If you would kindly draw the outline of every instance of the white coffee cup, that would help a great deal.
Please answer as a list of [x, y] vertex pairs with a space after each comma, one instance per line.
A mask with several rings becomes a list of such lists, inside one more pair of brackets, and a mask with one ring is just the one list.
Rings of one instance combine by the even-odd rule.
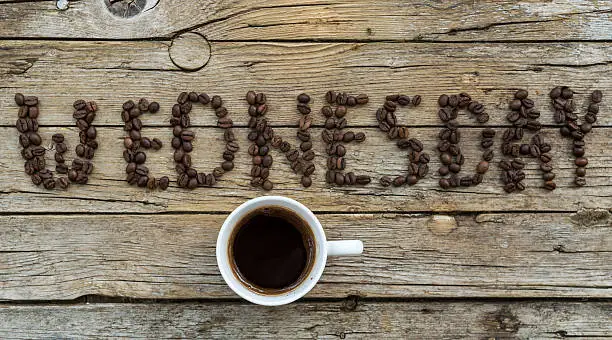
[[[363, 244], [360, 240], [327, 241], [324, 231], [319, 221], [313, 213], [302, 204], [290, 198], [279, 196], [262, 196], [245, 202], [233, 211], [226, 219], [219, 233], [216, 248], [216, 255], [219, 269], [228, 286], [237, 294], [250, 302], [261, 305], [274, 306], [288, 304], [300, 298], [306, 294], [316, 285], [324, 270], [328, 256], [353, 255], [361, 254], [363, 250]], [[281, 293], [268, 295], [252, 290], [240, 280], [232, 267], [233, 260], [230, 256], [229, 247], [234, 230], [243, 217], [256, 210], [265, 207], [279, 207], [290, 210], [306, 222], [314, 237], [315, 254], [310, 270], [301, 282], [290, 290]]]

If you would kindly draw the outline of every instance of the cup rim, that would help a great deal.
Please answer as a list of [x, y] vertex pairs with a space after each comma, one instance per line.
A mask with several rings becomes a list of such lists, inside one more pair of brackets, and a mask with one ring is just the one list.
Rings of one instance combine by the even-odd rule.
[[[216, 255], [218, 268], [226, 284], [238, 295], [248, 301], [259, 305], [274, 306], [287, 304], [297, 300], [309, 292], [319, 280], [325, 267], [327, 258], [327, 240], [321, 224], [312, 211], [300, 202], [284, 196], [261, 196], [245, 202], [231, 212], [225, 220], [219, 232], [216, 245]], [[291, 290], [279, 294], [269, 295], [261, 294], [248, 289], [242, 282], [237, 279], [229, 264], [230, 259], [227, 253], [229, 239], [238, 221], [251, 211], [264, 206], [279, 206], [290, 209], [306, 221], [314, 237], [316, 251], [311, 270], [302, 282]]]

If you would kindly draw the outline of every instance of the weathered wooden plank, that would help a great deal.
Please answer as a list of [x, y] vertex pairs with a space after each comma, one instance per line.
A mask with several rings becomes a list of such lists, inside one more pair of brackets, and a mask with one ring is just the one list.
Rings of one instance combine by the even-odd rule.
[[58, 11], [54, 1], [0, 3], [0, 37], [81, 38], [128, 39], [143, 38], [170, 38], [178, 32], [195, 30], [215, 40], [415, 40], [450, 41], [585, 40], [610, 40], [612, 36], [611, 6], [608, 2], [589, 0], [552, 2], [539, 0], [518, 3], [514, 1], [441, 2], [437, 3], [414, 1], [354, 1], [344, 0], [328, 1], [316, 0], [298, 1], [276, 0], [263, 3], [250, 0], [232, 1], [226, 0], [199, 2], [184, 0], [168, 2], [149, 0], [140, 14], [126, 19], [111, 14], [102, 1], [73, 1], [67, 11]]
[[[125, 100], [144, 96], [161, 102], [162, 113], [148, 119], [149, 125], [166, 126], [172, 105], [181, 91], [196, 90], [222, 95], [236, 124], [246, 125], [248, 118], [244, 94], [251, 89], [267, 93], [269, 100], [269, 119], [274, 124], [295, 124], [298, 115], [295, 109], [295, 97], [305, 90], [313, 96], [313, 108], [317, 113], [324, 104], [324, 93], [331, 89], [368, 94], [372, 100], [366, 106], [350, 110], [349, 124], [375, 126], [375, 110], [382, 105], [386, 95], [399, 92], [423, 95], [421, 107], [400, 110], [401, 122], [412, 125], [440, 125], [437, 115], [437, 99], [440, 94], [465, 91], [486, 105], [491, 117], [490, 124], [506, 124], [507, 105], [517, 87], [526, 87], [542, 112], [541, 123], [554, 124], [547, 93], [556, 85], [566, 84], [578, 91], [577, 99], [583, 113], [589, 92], [597, 88], [605, 94], [598, 126], [612, 126], [612, 100], [608, 100], [612, 93], [612, 43], [472, 44], [392, 43], [269, 43], [213, 42], [210, 62], [198, 72], [183, 72], [174, 65], [168, 54], [169, 41], [120, 42], [46, 41], [3, 41], [0, 51], [0, 125], [12, 126], [18, 112], [12, 98], [16, 92], [38, 95], [42, 101], [40, 124], [72, 126], [71, 105], [75, 99], [84, 98], [97, 101], [100, 107], [97, 124], [120, 125], [120, 107]], [[211, 124], [213, 120], [194, 115], [193, 124]], [[474, 124], [474, 120], [461, 112], [460, 121], [465, 124]], [[315, 124], [323, 123], [323, 115], [315, 114]]]
[[[318, 214], [329, 239], [361, 239], [366, 247], [362, 256], [329, 259], [324, 276], [308, 297], [344, 297], [348, 295], [381, 297], [609, 297], [612, 284], [612, 232], [612, 218], [607, 210], [591, 211], [587, 210], [576, 214], [487, 214], [441, 219], [425, 215], [369, 214]], [[4, 215], [0, 235], [0, 300], [52, 300], [71, 299], [90, 294], [142, 298], [236, 298], [218, 273], [215, 255], [216, 236], [226, 215], [189, 214], [146, 215]], [[57, 211], [63, 211], [65, 207], [56, 206]]]
[[[375, 180], [368, 186], [338, 187], [325, 184], [326, 159], [325, 146], [320, 136], [322, 129], [313, 129], [316, 170], [311, 188], [302, 188], [299, 182], [300, 178], [291, 171], [289, 162], [278, 150], [271, 153], [276, 160], [271, 169], [271, 178], [276, 188], [269, 193], [289, 196], [300, 200], [316, 211], [410, 211], [533, 211], [537, 210], [560, 211], [575, 211], [581, 208], [598, 208], [609, 209], [612, 205], [612, 181], [610, 176], [612, 128], [597, 128], [586, 138], [589, 162], [586, 187], [573, 186], [575, 166], [570, 150], [571, 142], [561, 137], [557, 129], [548, 128], [543, 130], [543, 137], [551, 142], [558, 189], [552, 192], [544, 190], [538, 163], [528, 159], [525, 184], [528, 189], [521, 193], [508, 194], [503, 191], [497, 164], [501, 159], [501, 128], [495, 142], [496, 157], [482, 185], [445, 191], [439, 188], [437, 170], [440, 165], [436, 148], [439, 128], [411, 128], [411, 136], [420, 139], [431, 156], [430, 173], [414, 187], [382, 187], [378, 180], [381, 176], [405, 174], [408, 165], [407, 152], [399, 150], [380, 130], [372, 128], [357, 128], [353, 131], [365, 131], [367, 138], [363, 144], [348, 144], [347, 170], [372, 176]], [[0, 128], [0, 139], [6, 144], [0, 162], [0, 210], [6, 212], [90, 212], [157, 212], [170, 211], [225, 212], [230, 211], [246, 200], [264, 194], [261, 190], [250, 186], [251, 158], [248, 154], [247, 128], [235, 128], [241, 150], [237, 153], [234, 170], [224, 175], [214, 188], [199, 188], [193, 191], [177, 188], [174, 183], [176, 176], [170, 143], [171, 133], [170, 128], [146, 128], [142, 135], [159, 138], [166, 144], [161, 151], [149, 151], [147, 164], [154, 176], [168, 175], [173, 182], [168, 190], [151, 192], [145, 189], [129, 186], [125, 181], [125, 161], [122, 156], [124, 131], [119, 128], [98, 128], [100, 147], [94, 159], [95, 169], [87, 185], [74, 185], [67, 192], [59, 189], [51, 191], [34, 185], [24, 172], [16, 128]], [[192, 156], [195, 168], [208, 173], [221, 163], [224, 145], [220, 128], [193, 128], [197, 135]], [[482, 153], [479, 143], [480, 129], [463, 128], [461, 149], [466, 158], [463, 174], [473, 174]], [[52, 133], [61, 132], [66, 135], [70, 151], [65, 155], [71, 160], [79, 138], [75, 128], [40, 128], [45, 145], [50, 145]], [[295, 141], [296, 128], [277, 128], [276, 132], [289, 141]], [[54, 170], [53, 149], [47, 155], [49, 166]]]
[[556, 339], [570, 337], [596, 339], [608, 339], [612, 329], [610, 321], [612, 305], [606, 302], [563, 302], [549, 301], [527, 302], [403, 302], [391, 303], [346, 301], [342, 302], [304, 302], [276, 308], [267, 308], [237, 303], [139, 304], [105, 304], [58, 306], [48, 305], [18, 305], [0, 306], [0, 337], [15, 339], [64, 338], [205, 338], [251, 339], [255, 338], [330, 339], [385, 338], [434, 339]]

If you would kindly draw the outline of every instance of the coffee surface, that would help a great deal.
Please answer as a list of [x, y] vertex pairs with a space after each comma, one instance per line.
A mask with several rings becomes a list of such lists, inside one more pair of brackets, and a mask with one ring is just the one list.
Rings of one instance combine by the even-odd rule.
[[280, 208], [271, 209], [267, 208], [251, 213], [240, 222], [232, 244], [231, 251], [237, 271], [242, 280], [258, 288], [276, 290], [281, 290], [293, 287], [301, 281], [310, 262], [311, 257], [313, 240], [307, 229], [306, 223], [293, 213]]

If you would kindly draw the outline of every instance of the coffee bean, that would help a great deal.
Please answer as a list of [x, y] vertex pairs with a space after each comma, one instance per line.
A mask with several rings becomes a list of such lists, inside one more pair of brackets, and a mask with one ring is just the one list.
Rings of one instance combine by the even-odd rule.
[[467, 187], [471, 186], [473, 184], [472, 181], [473, 176], [463, 176], [465, 177], [461, 177], [460, 182], [460, 186]]
[[138, 152], [134, 154], [133, 159], [136, 164], [141, 164], [145, 163], [146, 159], [146, 154], [143, 152]]
[[586, 184], [586, 179], [583, 177], [576, 177], [574, 181], [577, 186], [585, 186]]
[[485, 174], [489, 169], [489, 163], [486, 161], [482, 161], [477, 165], [476, 171], [480, 174]]
[[592, 124], [588, 123], [589, 122], [584, 122], [580, 127], [583, 134], [585, 134], [589, 133], [592, 129]]
[[315, 154], [313, 150], [308, 150], [306, 151], [305, 151], [302, 157], [304, 160], [309, 161], [314, 159], [315, 155]]
[[459, 164], [453, 163], [449, 165], [449, 170], [454, 173], [459, 173], [461, 170], [461, 166]]
[[54, 180], [52, 179], [45, 179], [47, 180], [43, 180], [43, 184], [44, 188], [49, 190], [54, 189], [56, 184]]
[[141, 112], [145, 112], [148, 111], [149, 103], [147, 99], [145, 98], [141, 98], [138, 103], [138, 108]]
[[306, 104], [309, 103], [310, 99], [310, 96], [304, 93], [303, 93], [297, 96], [297, 98], [298, 102]]
[[602, 91], [598, 90], [596, 90], [592, 92], [591, 97], [591, 101], [594, 103], [599, 103], [602, 101], [602, 97], [603, 97]]
[[445, 178], [441, 178], [439, 181], [439, 186], [444, 189], [447, 189], [451, 187], [450, 182], [449, 180]]
[[141, 138], [141, 133], [137, 130], [131, 130], [129, 134], [130, 138], [134, 141], [139, 141]]
[[573, 96], [573, 91], [567, 87], [562, 87], [561, 97], [565, 99], [571, 99]]
[[562, 87], [558, 86], [554, 88], [553, 88], [549, 94], [552, 99], [555, 99], [560, 97], [562, 92]]
[[[216, 109], [215, 110], [215, 115], [219, 118], [225, 118], [228, 114], [228, 110], [223, 106]], [[230, 121], [231, 123], [231, 120]]]
[[28, 106], [34, 106], [38, 104], [38, 98], [35, 96], [25, 96], [23, 100], [23, 104], [27, 105]]
[[95, 127], [94, 126], [90, 126], [87, 130], [86, 134], [89, 139], [95, 139], [97, 135], [97, 131]]
[[406, 177], [404, 176], [397, 176], [392, 182], [393, 186], [398, 187], [404, 185], [406, 182]]
[[549, 163], [544, 163], [540, 165], [540, 169], [544, 172], [549, 172], [553, 170], [552, 164], [551, 166]]
[[159, 179], [158, 186], [161, 190], [165, 190], [168, 188], [169, 184], [169, 178], [166, 176], [164, 176]]
[[359, 143], [365, 141], [366, 137], [365, 133], [361, 132], [356, 132], [355, 135], [354, 140]]
[[[423, 178], [428, 174], [429, 170], [429, 166], [425, 163], [422, 163], [418, 165], [418, 170], [416, 174], [419, 178]], [[409, 183], [409, 185], [412, 185], [416, 183], [416, 181], [412, 184]], [[410, 179], [409, 182], [411, 182]]]
[[586, 167], [584, 166], [588, 165], [588, 159], [583, 157], [579, 157], [575, 159], [575, 164], [579, 167]]
[[192, 190], [196, 188], [198, 185], [197, 177], [192, 177], [188, 179], [187, 188]]
[[515, 94], [515, 98], [519, 99], [520, 100], [526, 99], [528, 96], [528, 91], [523, 89], [519, 89]]
[[446, 165], [450, 165], [452, 162], [452, 156], [448, 153], [442, 153], [440, 156], [440, 160], [442, 164]]
[[261, 165], [262, 164], [265, 167], [269, 167], [271, 166], [273, 162], [273, 158], [269, 155], [265, 155], [267, 156], [263, 156]]
[[269, 180], [265, 180], [261, 185], [264, 190], [269, 191], [273, 189], [273, 183]]
[[380, 178], [380, 182], [381, 186], [386, 187], [390, 186], [393, 182], [393, 181], [390, 177], [386, 176], [384, 176]]
[[518, 159], [515, 159], [511, 161], [511, 165], [513, 169], [519, 170], [524, 168], [525, 164], [522, 160]]
[[186, 103], [189, 98], [189, 94], [186, 92], [181, 92], [177, 98], [177, 102], [180, 104], [182, 104]]
[[584, 117], [585, 121], [592, 124], [596, 122], [597, 118], [595, 114], [591, 113], [587, 113]]
[[[27, 116], [28, 114], [29, 118], [34, 119], [38, 118], [39, 113], [39, 109], [36, 107], [29, 107], [27, 110]], [[25, 107], [22, 107], [24, 110], [25, 112]], [[20, 116], [21, 118], [21, 115]]]
[[234, 166], [234, 163], [231, 161], [224, 161], [221, 165], [222, 169], [227, 172], [232, 170]]
[[438, 102], [439, 106], [442, 107], [447, 106], [449, 103], [449, 96], [445, 94], [444, 94], [439, 97]]

